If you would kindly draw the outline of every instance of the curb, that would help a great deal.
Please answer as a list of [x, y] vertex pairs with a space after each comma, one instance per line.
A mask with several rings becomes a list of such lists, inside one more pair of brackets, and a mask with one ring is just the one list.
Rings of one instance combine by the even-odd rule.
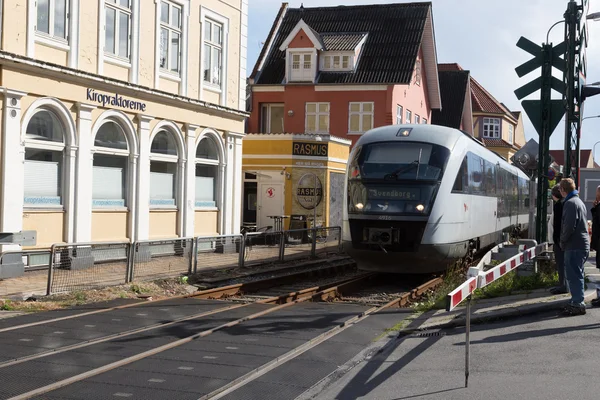
[[[561, 309], [568, 301], [568, 299], [561, 299], [535, 304], [530, 304], [502, 310], [485, 312], [478, 315], [471, 315], [471, 324], [480, 324], [490, 322], [501, 319], [511, 319], [543, 312], [557, 310]], [[435, 323], [435, 322], [429, 324], [425, 323], [420, 328], [407, 329], [403, 329], [399, 331], [396, 337], [399, 338], [411, 335], [417, 333], [429, 330], [440, 330], [461, 327], [466, 325], [466, 319], [464, 314], [448, 322]], [[584, 295], [584, 301], [588, 302], [597, 297], [595, 289]]]

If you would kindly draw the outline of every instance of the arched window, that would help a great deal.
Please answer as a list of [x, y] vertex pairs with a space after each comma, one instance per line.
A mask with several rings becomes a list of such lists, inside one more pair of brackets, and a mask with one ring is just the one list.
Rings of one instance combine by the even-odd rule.
[[99, 129], [96, 135], [94, 144], [95, 148], [95, 153], [93, 159], [93, 208], [102, 208], [127, 207], [127, 173], [129, 161], [129, 146], [124, 132], [121, 126], [115, 122], [111, 121], [106, 121]]
[[33, 115], [26, 128], [25, 143], [24, 186], [24, 205], [31, 207], [55, 207], [63, 205], [63, 187], [62, 189], [65, 142], [65, 128], [55, 113], [49, 110], [41, 109]]
[[178, 149], [173, 134], [165, 130], [161, 130], [155, 135], [151, 145], [150, 168], [150, 206], [155, 207], [171, 207], [177, 205], [178, 159]]
[[195, 207], [218, 207], [217, 197], [217, 190], [219, 179], [219, 166], [220, 162], [218, 152], [218, 148], [213, 138], [209, 137], [204, 137], [198, 144], [196, 152], [196, 165], [195, 200]]

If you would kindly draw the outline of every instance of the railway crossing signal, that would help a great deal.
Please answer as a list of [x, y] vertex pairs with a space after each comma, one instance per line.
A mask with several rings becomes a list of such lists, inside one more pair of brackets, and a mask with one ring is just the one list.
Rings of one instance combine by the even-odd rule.
[[544, 242], [547, 235], [547, 196], [543, 195], [548, 191], [549, 182], [544, 177], [548, 170], [550, 165], [549, 144], [551, 135], [565, 113], [564, 105], [562, 100], [551, 100], [551, 93], [552, 89], [562, 94], [566, 90], [563, 82], [552, 76], [552, 67], [556, 68], [563, 73], [566, 67], [565, 61], [560, 58], [560, 54], [564, 54], [566, 47], [565, 41], [554, 48], [551, 43], [540, 46], [522, 36], [517, 43], [518, 47], [531, 54], [535, 57], [515, 69], [517, 75], [521, 77], [541, 67], [541, 76], [515, 90], [515, 95], [520, 100], [540, 89], [540, 100], [523, 100], [521, 104], [527, 114], [540, 137], [538, 155], [539, 159], [537, 173], [538, 180], [537, 185], [537, 195], [536, 241]]

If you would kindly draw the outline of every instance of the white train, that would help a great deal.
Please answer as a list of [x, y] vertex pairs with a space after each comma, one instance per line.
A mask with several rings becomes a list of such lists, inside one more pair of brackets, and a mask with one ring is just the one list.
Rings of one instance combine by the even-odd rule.
[[430, 273], [444, 270], [455, 260], [502, 240], [504, 233], [524, 232], [528, 227], [529, 177], [523, 172], [483, 146], [478, 140], [459, 130], [438, 126], [422, 125], [396, 125], [377, 128], [367, 132], [360, 138], [351, 152], [346, 176], [342, 231], [345, 251], [356, 260], [360, 269], [396, 273]]

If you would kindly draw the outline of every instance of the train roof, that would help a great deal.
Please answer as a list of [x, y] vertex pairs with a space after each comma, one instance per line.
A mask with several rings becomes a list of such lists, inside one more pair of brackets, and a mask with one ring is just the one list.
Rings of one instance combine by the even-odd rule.
[[[402, 141], [411, 140], [441, 145], [451, 149], [462, 136], [468, 136], [476, 142], [483, 146], [482, 143], [463, 132], [459, 130], [442, 126], [426, 124], [400, 124], [398, 125], [391, 125], [375, 128], [364, 133], [356, 143], [357, 146], [378, 142], [394, 140]], [[407, 128], [411, 129], [409, 137], [397, 136], [399, 132]]]
[[[415, 141], [435, 144], [443, 146], [452, 150], [458, 141], [465, 137], [497, 159], [497, 161], [505, 167], [516, 169], [518, 175], [528, 176], [515, 166], [511, 164], [503, 157], [488, 148], [479, 140], [466, 132], [453, 128], [443, 126], [427, 124], [400, 124], [398, 125], [391, 125], [375, 128], [364, 133], [357, 142], [355, 146], [360, 146], [372, 143], [387, 141]], [[410, 133], [408, 137], [398, 135], [402, 130], [407, 128], [411, 129]]]

